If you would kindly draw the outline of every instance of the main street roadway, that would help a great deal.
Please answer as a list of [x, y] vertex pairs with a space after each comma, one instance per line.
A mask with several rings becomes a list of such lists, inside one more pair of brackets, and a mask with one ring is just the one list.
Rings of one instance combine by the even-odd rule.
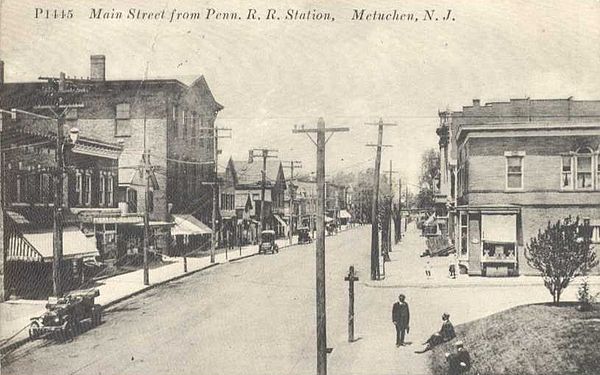
[[[101, 374], [105, 375], [144, 374], [278, 374], [316, 374], [315, 299], [315, 259], [314, 244], [283, 248], [279, 254], [257, 256], [212, 268], [157, 288], [117, 305], [107, 312], [104, 323], [66, 343], [39, 341], [25, 346], [12, 353], [2, 370], [3, 374]], [[527, 302], [528, 288], [521, 287], [518, 294], [513, 288], [495, 288], [491, 299], [490, 288], [375, 288], [362, 284], [369, 278], [370, 227], [364, 226], [326, 238], [327, 269], [327, 316], [328, 346], [334, 349], [328, 356], [330, 374], [427, 374], [426, 355], [413, 354], [419, 343], [440, 326], [440, 314], [449, 309], [456, 323], [485, 315], [516, 304]], [[407, 340], [414, 342], [411, 346], [396, 348], [394, 344], [394, 328], [391, 322], [391, 307], [399, 292], [404, 292], [411, 307], [411, 330]], [[343, 277], [352, 263], [361, 277], [356, 287], [356, 343], [347, 343], [348, 286]]]

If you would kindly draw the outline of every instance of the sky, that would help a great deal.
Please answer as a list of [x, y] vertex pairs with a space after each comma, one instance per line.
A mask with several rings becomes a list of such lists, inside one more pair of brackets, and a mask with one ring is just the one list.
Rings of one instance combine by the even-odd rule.
[[[549, 98], [600, 99], [600, 1], [397, 1], [387, 0], [365, 1], [204, 1], [44, 1], [2, 0], [0, 4], [0, 59], [5, 60], [5, 81], [35, 81], [38, 76], [57, 75], [62, 71], [71, 76], [88, 76], [90, 54], [106, 54], [106, 79], [149, 78], [175, 78], [189, 84], [200, 75], [204, 75], [217, 101], [225, 107], [218, 115], [217, 126], [233, 128], [232, 139], [221, 140], [223, 166], [229, 156], [244, 160], [250, 148], [263, 147], [276, 148], [281, 160], [302, 160], [304, 173], [315, 171], [316, 149], [305, 135], [291, 133], [294, 125], [316, 126], [317, 118], [323, 117], [327, 126], [348, 126], [351, 132], [335, 134], [327, 144], [326, 157], [327, 174], [368, 168], [374, 165], [375, 150], [365, 145], [377, 141], [377, 127], [364, 125], [381, 119], [398, 125], [384, 129], [384, 143], [392, 146], [383, 151], [382, 165], [387, 169], [390, 161], [406, 182], [417, 185], [421, 154], [429, 148], [437, 148], [438, 110], [459, 110], [479, 97], [482, 103], [528, 97], [536, 99]], [[320, 10], [336, 17], [334, 22], [243, 20], [190, 20], [171, 23], [166, 20], [89, 20], [90, 7], [126, 11], [131, 8], [153, 11], [165, 10], [167, 19], [172, 11], [205, 12], [209, 8], [246, 15], [248, 8], [256, 8], [261, 15], [270, 7], [282, 12], [288, 9]], [[421, 17], [425, 9], [434, 9], [440, 15], [451, 8], [454, 22], [360, 22], [351, 20], [353, 8], [384, 11], [394, 9]], [[36, 8], [74, 11], [72, 19], [35, 18]]]

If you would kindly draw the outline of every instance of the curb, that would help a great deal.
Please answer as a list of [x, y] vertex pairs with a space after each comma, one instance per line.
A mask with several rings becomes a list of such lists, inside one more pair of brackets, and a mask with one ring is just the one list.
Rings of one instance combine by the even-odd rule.
[[[539, 283], [528, 282], [519, 284], [491, 284], [473, 283], [467, 284], [463, 283], [459, 284], [437, 284], [415, 283], [411, 283], [387, 285], [383, 285], [372, 282], [364, 282], [360, 284], [370, 288], [379, 288], [383, 289], [388, 288], [409, 288], [432, 289], [442, 289], [465, 288], [475, 287], [490, 288], [519, 287], [544, 286], [541, 280]], [[595, 282], [588, 282], [589, 285], [600, 285], [600, 280]]]
[[200, 268], [196, 270], [191, 271], [176, 276], [169, 279], [165, 280], [152, 284], [134, 292], [106, 303], [102, 306], [105, 310], [115, 305], [128, 299], [141, 294], [147, 291], [166, 284], [170, 282], [178, 280], [194, 274], [204, 270], [212, 268], [218, 265], [225, 264], [223, 263], [216, 262], [214, 263]]
[[30, 337], [25, 337], [27, 338], [20, 339], [8, 345], [1, 348], [0, 349], [0, 354], [3, 355], [7, 354], [23, 345], [24, 345], [30, 341]]
[[[252, 253], [241, 257], [235, 258], [223, 263], [219, 262], [214, 263], [189, 272], [178, 275], [172, 278], [155, 283], [129, 294], [108, 302], [103, 305], [103, 308], [108, 311], [111, 307], [119, 303], [136, 296], [155, 288], [186, 277], [205, 270], [212, 268], [216, 266], [238, 261], [241, 260], [256, 256], [259, 253]], [[0, 348], [0, 354], [4, 355], [31, 341], [29, 337], [20, 339], [6, 346]], [[290, 245], [286, 245], [279, 248], [281, 249], [296, 246], [299, 244], [294, 244]]]
[[246, 255], [240, 257], [229, 260], [228, 259], [228, 263], [230, 263], [245, 259], [258, 255], [258, 253], [254, 253]]

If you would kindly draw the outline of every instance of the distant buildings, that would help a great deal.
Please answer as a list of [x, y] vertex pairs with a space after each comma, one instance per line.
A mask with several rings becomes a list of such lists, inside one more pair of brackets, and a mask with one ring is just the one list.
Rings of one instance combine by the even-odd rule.
[[[527, 264], [524, 254], [525, 244], [551, 221], [555, 222], [570, 215], [588, 221], [593, 227], [593, 243], [600, 244], [600, 101], [577, 101], [570, 98], [549, 100], [513, 99], [508, 102], [488, 103], [482, 106], [478, 99], [458, 112], [446, 111], [440, 113], [440, 125], [438, 129], [440, 152], [440, 188], [436, 195], [436, 210], [442, 229], [449, 234], [457, 249], [461, 266], [467, 269], [469, 274], [491, 276], [535, 273]], [[596, 251], [600, 252], [600, 246], [596, 245]]]
[[285, 205], [285, 193], [287, 185], [281, 161], [274, 159], [267, 159], [266, 163], [264, 207], [261, 207], [262, 197], [262, 181], [263, 161], [256, 158], [243, 161], [236, 161], [230, 158], [227, 165], [221, 186], [221, 203], [222, 233], [223, 241], [227, 243], [245, 244], [257, 242], [259, 225], [261, 218], [261, 210], [264, 210], [265, 229], [274, 229], [278, 235], [284, 236], [288, 229], [288, 212]]

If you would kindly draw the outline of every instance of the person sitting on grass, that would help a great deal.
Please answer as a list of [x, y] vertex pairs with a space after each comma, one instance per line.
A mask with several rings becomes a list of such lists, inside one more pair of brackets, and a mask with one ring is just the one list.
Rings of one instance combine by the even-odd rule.
[[461, 374], [466, 372], [470, 369], [471, 365], [471, 360], [470, 355], [468, 351], [464, 346], [463, 341], [459, 341], [455, 343], [456, 353], [445, 353], [446, 360], [449, 365], [448, 371], [448, 375], [456, 375]]
[[456, 337], [456, 334], [453, 325], [449, 319], [450, 315], [448, 313], [444, 313], [442, 316], [443, 323], [440, 330], [432, 335], [427, 341], [422, 344], [426, 346], [421, 351], [415, 351], [415, 353], [423, 353], [431, 349], [435, 346], [440, 344], [451, 340]]

